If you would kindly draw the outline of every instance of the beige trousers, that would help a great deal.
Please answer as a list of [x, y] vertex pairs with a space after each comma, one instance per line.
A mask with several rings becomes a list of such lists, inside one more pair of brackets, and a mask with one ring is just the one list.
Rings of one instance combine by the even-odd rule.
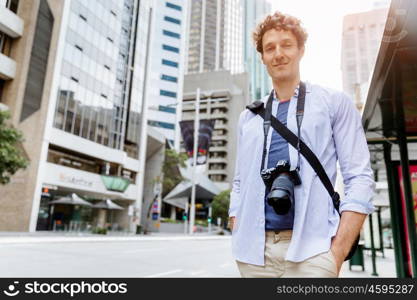
[[285, 261], [285, 258], [291, 237], [293, 231], [289, 230], [285, 230], [277, 232], [271, 231], [266, 231], [265, 252], [265, 265], [263, 266], [254, 265], [236, 261], [241, 276], [246, 278], [251, 277], [268, 278], [291, 277], [311, 277], [315, 278], [320, 277], [326, 277], [333, 278], [338, 277], [337, 273], [335, 260], [331, 251], [326, 252], [319, 254], [304, 261], [297, 263]]

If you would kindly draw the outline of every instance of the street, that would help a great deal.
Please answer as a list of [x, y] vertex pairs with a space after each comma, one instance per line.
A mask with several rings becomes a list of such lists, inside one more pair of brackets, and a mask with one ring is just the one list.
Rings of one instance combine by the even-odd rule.
[[238, 271], [231, 254], [230, 239], [226, 237], [220, 237], [215, 239], [189, 240], [171, 238], [164, 240], [112, 241], [98, 242], [94, 241], [76, 242], [13, 243], [7, 244], [0, 243], [0, 277], [239, 277]]
[[[0, 277], [148, 277], [182, 277], [193, 278], [202, 277], [206, 278], [215, 277], [240, 277], [239, 273], [231, 253], [231, 243], [230, 236], [196, 236], [192, 237], [181, 235], [155, 236], [145, 237], [63, 237], [55, 236], [22, 237], [9, 235], [0, 238]], [[376, 261], [378, 277], [395, 277], [395, 263], [393, 249], [385, 249], [385, 259], [379, 255]], [[356, 266], [350, 271], [348, 262], [344, 263], [341, 270], [340, 277], [373, 277], [371, 258], [369, 252], [364, 255], [365, 265], [365, 272]]]

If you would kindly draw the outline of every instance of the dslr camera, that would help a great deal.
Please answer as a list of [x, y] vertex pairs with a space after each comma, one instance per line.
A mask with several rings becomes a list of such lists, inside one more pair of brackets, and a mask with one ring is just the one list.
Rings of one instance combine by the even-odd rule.
[[266, 186], [270, 191], [267, 197], [267, 203], [272, 206], [275, 212], [279, 215], [284, 215], [288, 213], [292, 205], [294, 205], [294, 186], [301, 184], [301, 180], [297, 170], [290, 171], [290, 163], [285, 160], [279, 160], [275, 167], [267, 169], [263, 169], [261, 172], [261, 176]]

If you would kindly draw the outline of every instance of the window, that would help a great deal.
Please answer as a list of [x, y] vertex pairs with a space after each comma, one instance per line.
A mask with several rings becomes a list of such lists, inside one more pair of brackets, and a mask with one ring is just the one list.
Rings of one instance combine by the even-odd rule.
[[182, 11], [182, 7], [178, 5], [173, 4], [169, 2], [166, 2], [166, 7], [167, 7], [180, 11]]
[[84, 15], [80, 14], [79, 13], [79, 17], [84, 21], [87, 22], [87, 19]]
[[83, 50], [83, 48], [79, 47], [81, 46], [75, 45], [75, 49], [76, 48], [82, 52]]
[[173, 82], [177, 83], [177, 77], [170, 76], [168, 75], [163, 75], [165, 74], [161, 75], [161, 79], [164, 80]]
[[174, 107], [165, 106], [159, 105], [159, 111], [161, 111], [175, 114], [176, 112], [176, 108]]
[[71, 81], [72, 80], [78, 83], [79, 81], [77, 78], [73, 77], [71, 77]]
[[163, 30], [163, 34], [167, 36], [168, 36], [180, 39], [180, 34], [166, 30]]
[[176, 62], [164, 59], [162, 59], [162, 64], [165, 65], [174, 67], [178, 68], [178, 63]]
[[175, 98], [177, 97], [177, 94], [175, 92], [163, 90], [160, 90], [160, 94], [161, 96], [165, 96]]
[[169, 129], [175, 129], [175, 125], [174, 124], [165, 122], [157, 121], [148, 120], [148, 124], [152, 126], [157, 127]]
[[181, 21], [175, 18], [170, 17], [166, 16], [165, 15], [164, 20], [175, 24], [176, 24], [180, 25], [181, 23]]
[[177, 53], [179, 53], [179, 48], [178, 48], [171, 46], [163, 44], [163, 49], [169, 51]]

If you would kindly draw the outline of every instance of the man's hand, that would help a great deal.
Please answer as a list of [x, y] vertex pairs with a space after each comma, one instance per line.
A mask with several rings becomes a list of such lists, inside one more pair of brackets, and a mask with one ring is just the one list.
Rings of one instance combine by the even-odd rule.
[[342, 214], [338, 230], [336, 236], [332, 240], [331, 246], [331, 250], [336, 262], [337, 274], [339, 274], [342, 265], [352, 246], [356, 239], [359, 234], [366, 217], [367, 215], [351, 211], [343, 211]]
[[350, 249], [346, 252], [346, 250], [339, 247], [332, 243], [330, 251], [331, 251], [336, 263], [336, 273], [339, 274], [341, 267], [345, 259], [348, 254]]
[[229, 217], [228, 224], [228, 228], [233, 232], [235, 224], [235, 217]]

